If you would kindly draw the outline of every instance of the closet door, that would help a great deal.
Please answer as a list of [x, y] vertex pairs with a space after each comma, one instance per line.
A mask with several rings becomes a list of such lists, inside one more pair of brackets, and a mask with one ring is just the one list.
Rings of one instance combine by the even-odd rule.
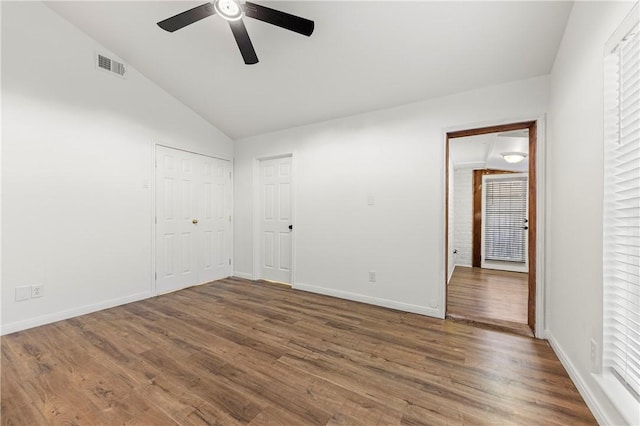
[[230, 165], [227, 161], [170, 148], [157, 146], [156, 156], [156, 294], [164, 293], [229, 276], [230, 198]]

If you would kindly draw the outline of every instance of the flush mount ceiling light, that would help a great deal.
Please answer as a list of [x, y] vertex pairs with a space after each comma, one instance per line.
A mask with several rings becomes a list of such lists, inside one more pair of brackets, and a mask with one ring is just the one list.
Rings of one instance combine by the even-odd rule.
[[235, 0], [216, 0], [214, 3], [214, 8], [216, 12], [224, 19], [230, 21], [234, 21], [238, 20], [242, 18], [242, 9], [239, 5]]
[[506, 152], [501, 154], [505, 161], [509, 163], [518, 163], [522, 162], [527, 155], [527, 154], [519, 152]]

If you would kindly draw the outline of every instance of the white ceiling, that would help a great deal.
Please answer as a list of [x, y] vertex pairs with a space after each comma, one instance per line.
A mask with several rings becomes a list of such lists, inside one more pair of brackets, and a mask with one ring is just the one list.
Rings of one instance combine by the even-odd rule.
[[425, 1], [255, 1], [263, 5], [314, 20], [315, 32], [310, 38], [249, 18], [244, 20], [260, 61], [256, 66], [244, 64], [227, 23], [218, 16], [211, 16], [173, 33], [166, 32], [157, 27], [156, 22], [203, 3], [187, 1], [105, 1], [47, 2], [48, 6], [116, 54], [215, 126], [234, 139], [341, 117], [549, 73], [573, 3], [554, 1], [449, 2]]
[[496, 133], [450, 139], [449, 153], [454, 169], [466, 168], [502, 170], [520, 172], [528, 172], [528, 156], [520, 163], [512, 164], [505, 161], [502, 154], [509, 152], [528, 153], [528, 129], [502, 133]]

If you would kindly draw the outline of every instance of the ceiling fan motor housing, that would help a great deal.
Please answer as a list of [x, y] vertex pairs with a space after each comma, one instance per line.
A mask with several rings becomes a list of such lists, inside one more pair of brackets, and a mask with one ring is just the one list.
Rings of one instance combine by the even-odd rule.
[[243, 15], [243, 10], [241, 5], [237, 1], [233, 0], [215, 0], [213, 6], [216, 12], [224, 19], [230, 21], [235, 21], [241, 19]]

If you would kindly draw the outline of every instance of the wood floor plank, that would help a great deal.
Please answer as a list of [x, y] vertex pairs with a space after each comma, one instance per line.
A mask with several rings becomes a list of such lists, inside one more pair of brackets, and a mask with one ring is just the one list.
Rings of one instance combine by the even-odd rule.
[[271, 426], [294, 425], [299, 425], [306, 424], [304, 419], [276, 406], [268, 406], [251, 421], [248, 425], [255, 426]]
[[232, 278], [1, 337], [1, 412], [2, 424], [24, 424], [233, 425], [320, 425], [595, 424], [595, 420], [547, 342], [525, 337], [290, 289], [280, 286]]
[[447, 318], [490, 326], [496, 329], [511, 331], [532, 337], [532, 333], [527, 323], [528, 319], [528, 274], [522, 273], [487, 269], [456, 266], [447, 287]]

